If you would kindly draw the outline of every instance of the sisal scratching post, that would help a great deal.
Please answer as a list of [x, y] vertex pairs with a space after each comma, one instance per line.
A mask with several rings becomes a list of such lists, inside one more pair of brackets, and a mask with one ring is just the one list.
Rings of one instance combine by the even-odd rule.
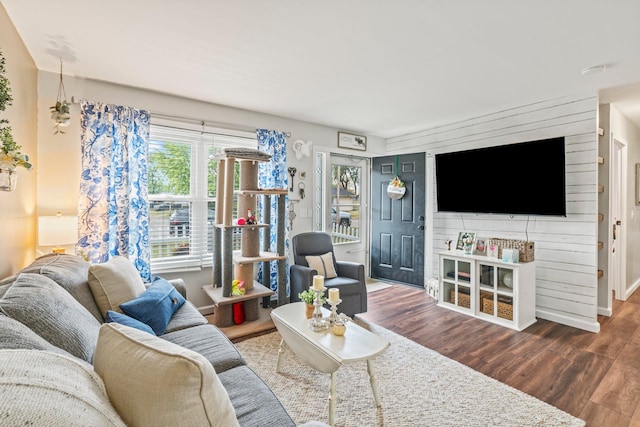
[[[230, 277], [232, 272], [231, 266], [233, 262], [232, 247], [232, 228], [224, 228], [222, 234], [222, 266], [223, 266], [221, 278], [222, 286], [222, 294], [225, 298], [231, 296], [233, 277]], [[222, 223], [227, 226], [232, 225], [233, 189], [233, 182], [235, 158], [227, 158], [224, 167], [225, 174], [224, 191], [223, 216]]]
[[234, 273], [234, 278], [241, 281], [244, 281], [244, 287], [247, 291], [254, 288], [254, 278], [255, 280], [254, 263], [249, 263], [247, 264], [235, 264]]
[[239, 189], [241, 190], [254, 191], [258, 190], [258, 162], [254, 160], [238, 159], [238, 161], [240, 164], [240, 178]]
[[[240, 191], [256, 191], [258, 188], [258, 162], [251, 160], [239, 160], [240, 166]], [[243, 257], [256, 257], [260, 256], [260, 237], [258, 228], [243, 228], [241, 239], [241, 252]], [[247, 215], [249, 210], [256, 216], [257, 200], [254, 194], [240, 194], [238, 198], [238, 216]], [[253, 278], [251, 281], [251, 287], [253, 287]]]
[[241, 241], [242, 244], [241, 251], [243, 257], [260, 257], [260, 230], [257, 228], [245, 228], [242, 230]]

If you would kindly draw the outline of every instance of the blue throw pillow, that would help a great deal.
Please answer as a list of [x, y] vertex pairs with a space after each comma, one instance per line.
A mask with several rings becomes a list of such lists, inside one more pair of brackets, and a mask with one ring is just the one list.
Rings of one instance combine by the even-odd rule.
[[127, 315], [123, 314], [114, 311], [108, 310], [105, 318], [107, 323], [113, 322], [132, 327], [151, 334], [155, 336], [156, 335], [154, 331], [150, 326], [135, 319]]
[[138, 297], [133, 300], [124, 303], [120, 305], [121, 310], [126, 314], [150, 326], [158, 337], [164, 333], [169, 322], [174, 313], [185, 303], [185, 298], [167, 281], [159, 277], [156, 277], [146, 291]]

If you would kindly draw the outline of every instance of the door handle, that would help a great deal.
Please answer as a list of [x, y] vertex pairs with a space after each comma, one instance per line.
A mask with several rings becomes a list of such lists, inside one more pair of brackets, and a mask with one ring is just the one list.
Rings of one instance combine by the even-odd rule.
[[614, 242], [616, 240], [617, 228], [617, 224], [613, 224], [613, 238]]
[[418, 228], [420, 230], [424, 230], [424, 225], [419, 225]]

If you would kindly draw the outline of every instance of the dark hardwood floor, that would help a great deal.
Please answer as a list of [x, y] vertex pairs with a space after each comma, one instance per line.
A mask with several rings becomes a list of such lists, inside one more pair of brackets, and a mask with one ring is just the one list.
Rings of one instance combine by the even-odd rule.
[[598, 316], [602, 331], [597, 334], [539, 319], [537, 323], [521, 332], [515, 331], [442, 308], [420, 288], [401, 285], [394, 286], [368, 294], [368, 312], [358, 316], [406, 337], [439, 353], [533, 396], [586, 421], [588, 427], [640, 427], [640, 296], [638, 292], [625, 302], [614, 301], [612, 317]]

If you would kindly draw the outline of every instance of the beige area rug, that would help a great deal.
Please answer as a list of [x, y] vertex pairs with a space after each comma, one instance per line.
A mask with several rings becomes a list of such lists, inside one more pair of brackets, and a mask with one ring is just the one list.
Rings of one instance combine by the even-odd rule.
[[391, 287], [394, 285], [387, 283], [378, 281], [374, 279], [366, 279], [366, 283], [367, 293], [370, 293]]
[[[343, 366], [338, 370], [336, 383], [337, 401], [335, 426], [432, 426], [479, 427], [584, 426], [585, 422], [554, 407], [381, 327], [357, 319], [358, 323], [390, 341], [388, 350], [374, 359], [382, 406], [376, 409], [368, 377], [365, 362]], [[328, 422], [329, 375], [319, 373], [307, 367], [287, 348], [284, 354], [283, 373], [275, 373], [280, 337], [278, 331], [237, 343], [237, 347], [251, 368], [270, 386], [297, 424], [313, 420]]]

